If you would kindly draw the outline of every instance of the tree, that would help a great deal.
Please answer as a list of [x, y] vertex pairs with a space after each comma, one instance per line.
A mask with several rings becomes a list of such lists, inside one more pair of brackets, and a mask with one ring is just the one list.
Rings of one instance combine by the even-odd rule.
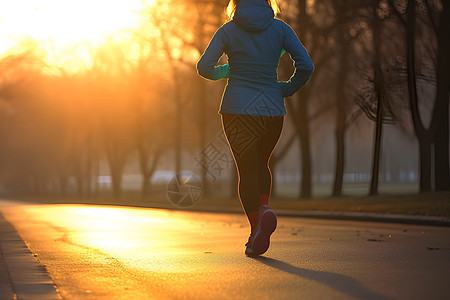
[[[414, 128], [419, 144], [420, 166], [420, 192], [427, 192], [432, 191], [434, 186], [437, 190], [449, 190], [449, 160], [448, 156], [449, 150], [448, 108], [449, 94], [449, 75], [450, 71], [449, 54], [449, 46], [448, 35], [450, 31], [448, 18], [449, 14], [449, 5], [447, 1], [442, 1], [442, 9], [440, 15], [440, 21], [436, 22], [433, 18], [430, 1], [418, 2], [415, 0], [402, 1], [397, 7], [395, 1], [389, 0], [390, 5], [405, 29], [406, 35], [407, 67], [406, 65], [410, 107]], [[428, 127], [423, 123], [419, 106], [419, 99], [417, 91], [416, 49], [418, 42], [416, 38], [417, 33], [416, 24], [418, 20], [417, 16], [418, 12], [418, 3], [420, 3], [421, 12], [427, 10], [431, 25], [436, 35], [437, 41], [437, 54], [434, 65], [436, 66], [436, 99], [433, 108], [432, 119]], [[433, 164], [435, 169], [434, 183], [432, 176]], [[407, 7], [403, 14], [402, 12], [402, 5]], [[432, 155], [434, 146], [434, 160]]]
[[312, 174], [310, 124], [311, 119], [309, 115], [310, 106], [309, 101], [311, 97], [313, 88], [320, 72], [325, 69], [323, 67], [330, 58], [330, 48], [326, 46], [329, 41], [329, 34], [332, 28], [329, 23], [323, 23], [323, 16], [327, 14], [326, 8], [328, 3], [320, 3], [314, 2], [312, 5], [305, 0], [300, 0], [295, 3], [296, 13], [294, 16], [285, 15], [287, 20], [294, 18], [293, 22], [288, 22], [295, 26], [295, 30], [302, 42], [306, 46], [315, 66], [315, 71], [307, 84], [291, 98], [285, 101], [289, 113], [288, 115], [294, 126], [297, 139], [300, 145], [300, 155], [299, 160], [301, 172], [301, 181], [299, 187], [299, 198], [310, 198], [312, 194]]
[[[450, 75], [450, 2], [444, 0], [442, 3], [442, 10], [440, 14], [438, 26], [433, 25], [437, 23], [432, 19], [433, 27], [436, 34], [438, 46], [436, 61], [436, 73], [437, 83], [436, 102], [435, 109], [433, 113], [433, 120], [435, 120], [435, 128], [436, 130], [434, 142], [435, 160], [435, 186], [436, 190], [450, 190], [449, 179], [450, 174], [449, 169], [449, 111]], [[429, 0], [425, 2], [430, 13], [430, 9]]]
[[382, 27], [381, 18], [378, 6], [374, 6], [373, 9], [372, 34], [373, 60], [372, 66], [374, 75], [374, 95], [377, 103], [376, 110], [374, 144], [372, 164], [372, 172], [369, 195], [376, 195], [378, 192], [378, 183], [381, 152], [381, 143], [383, 124], [386, 118], [386, 113], [392, 114], [389, 108], [389, 104], [388, 99], [386, 99], [384, 75], [381, 66], [382, 62], [381, 47], [383, 39], [381, 38], [382, 34]]
[[94, 60], [93, 73], [93, 84], [95, 88], [91, 95], [97, 106], [97, 116], [100, 120], [99, 129], [99, 139], [101, 140], [111, 176], [113, 195], [119, 197], [122, 191], [122, 177], [126, 162], [135, 145], [135, 140], [132, 135], [135, 115], [132, 101], [132, 95], [129, 81], [124, 79], [129, 78], [130, 65], [126, 58], [125, 49], [113, 44], [108, 44], [105, 48], [99, 49]]
[[149, 57], [141, 56], [133, 76], [132, 101], [135, 107], [136, 121], [135, 125], [137, 150], [139, 157], [139, 165], [142, 176], [142, 196], [145, 197], [149, 196], [151, 191], [151, 178], [155, 172], [164, 149], [165, 144], [164, 139], [164, 134], [161, 130], [159, 125], [164, 123], [164, 119], [168, 116], [163, 102], [157, 101], [161, 98], [158, 94], [158, 84], [162, 84], [156, 78], [156, 74], [150, 73], [150, 64]]
[[337, 82], [336, 83], [336, 126], [335, 132], [336, 144], [336, 155], [335, 178], [333, 188], [333, 196], [339, 196], [342, 192], [343, 179], [345, 163], [345, 137], [347, 118], [348, 103], [347, 96], [345, 92], [345, 87], [347, 83], [349, 64], [348, 56], [350, 55], [350, 37], [348, 33], [348, 19], [347, 14], [349, 13], [347, 5], [347, 1], [334, 1], [333, 4], [335, 8], [336, 17], [337, 53], [338, 66], [336, 73]]

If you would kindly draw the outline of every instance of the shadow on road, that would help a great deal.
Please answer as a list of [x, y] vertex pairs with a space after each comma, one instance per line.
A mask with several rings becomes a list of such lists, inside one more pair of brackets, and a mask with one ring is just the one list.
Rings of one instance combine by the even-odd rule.
[[335, 290], [346, 294], [357, 299], [367, 299], [390, 300], [391, 298], [381, 295], [366, 288], [354, 278], [344, 275], [335, 273], [320, 271], [310, 270], [302, 268], [296, 267], [288, 263], [276, 259], [260, 256], [258, 257], [251, 257], [251, 258], [271, 267], [290, 274], [306, 279], [315, 281], [325, 285]]

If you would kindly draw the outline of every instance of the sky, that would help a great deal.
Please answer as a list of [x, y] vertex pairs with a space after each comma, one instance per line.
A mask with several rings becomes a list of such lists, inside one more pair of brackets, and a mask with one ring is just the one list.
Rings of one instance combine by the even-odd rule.
[[13, 53], [21, 52], [30, 42], [37, 43], [38, 47], [45, 54], [47, 62], [62, 65], [79, 64], [90, 65], [90, 53], [109, 38], [116, 38], [121, 37], [117, 33], [138, 28], [140, 20], [140, 12], [145, 5], [151, 4], [154, 0], [143, 1], [138, 0], [20, 0], [0, 1], [0, 57]]

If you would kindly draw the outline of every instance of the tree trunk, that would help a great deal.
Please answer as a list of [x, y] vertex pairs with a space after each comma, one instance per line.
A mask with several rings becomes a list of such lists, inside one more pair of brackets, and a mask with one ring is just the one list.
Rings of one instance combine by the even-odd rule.
[[433, 122], [435, 119], [435, 149], [435, 186], [436, 190], [441, 191], [449, 190], [449, 104], [450, 82], [450, 3], [442, 0], [443, 8], [440, 18], [440, 23], [437, 32], [438, 46], [436, 74], [437, 76], [437, 87], [436, 102], [433, 117]]
[[122, 188], [122, 178], [126, 155], [125, 153], [121, 153], [117, 145], [112, 143], [118, 143], [114, 141], [110, 141], [111, 145], [107, 148], [106, 152], [108, 163], [110, 170], [112, 182], [113, 196], [118, 198], [121, 194]]
[[[341, 124], [340, 125], [341, 121], [338, 120], [336, 126], [337, 126], [336, 131], [336, 156], [335, 175], [333, 187], [333, 191], [332, 196], [341, 196], [342, 193], [343, 179], [345, 164], [345, 130]], [[342, 117], [338, 116], [336, 117], [339, 119]], [[339, 111], [337, 115], [341, 114]]]
[[152, 190], [152, 186], [151, 179], [154, 172], [155, 171], [147, 171], [143, 177], [142, 185], [141, 189], [142, 197], [145, 198], [150, 196]]
[[[345, 164], [345, 136], [347, 112], [347, 101], [344, 89], [347, 80], [348, 58], [348, 41], [344, 39], [339, 43], [338, 50], [339, 67], [337, 76], [336, 91], [336, 127], [335, 131], [336, 147], [335, 177], [332, 196], [340, 196], [342, 192], [343, 179]], [[345, 2], [333, 2], [336, 8], [337, 18], [336, 23], [338, 36], [345, 37], [347, 30], [346, 25], [346, 6]]]
[[[141, 102], [137, 102], [139, 103], [137, 113], [137, 132], [136, 139], [139, 157], [139, 163], [140, 169], [142, 176], [142, 185], [141, 189], [142, 197], [146, 197], [149, 196], [151, 188], [151, 184], [150, 180], [153, 174], [156, 170], [157, 165], [161, 155], [160, 145], [156, 145], [156, 149], [152, 152], [150, 143], [151, 137], [145, 135], [151, 134], [145, 132], [144, 125], [147, 119], [141, 114], [142, 108]], [[151, 155], [153, 157], [151, 163], [149, 164]]]
[[431, 180], [431, 167], [432, 161], [431, 157], [432, 137], [432, 133], [424, 128], [420, 117], [418, 105], [418, 100], [416, 82], [415, 59], [415, 25], [416, 19], [415, 4], [415, 0], [408, 0], [407, 13], [406, 36], [407, 34], [407, 76], [410, 106], [414, 128], [419, 142], [420, 158], [420, 192], [430, 192], [432, 187]]
[[297, 123], [298, 127], [299, 139], [301, 151], [302, 177], [299, 194], [300, 194], [300, 198], [310, 198], [312, 194], [312, 184], [311, 175], [312, 171], [311, 156], [310, 146], [309, 125], [308, 112], [307, 97], [301, 97], [303, 93], [300, 91], [298, 102], [298, 115], [299, 119]]
[[431, 176], [432, 170], [431, 145], [432, 145], [431, 141], [427, 140], [424, 137], [419, 145], [420, 172], [420, 192], [430, 192], [432, 189], [432, 180]]
[[[161, 152], [158, 148], [153, 154], [153, 157], [151, 165], [146, 167], [146, 169], [142, 186], [142, 193], [143, 197], [146, 197], [150, 195], [152, 185], [151, 184], [151, 179], [156, 170], [159, 160], [161, 156]], [[151, 154], [146, 154], [149, 155]]]
[[88, 197], [92, 196], [92, 179], [94, 171], [93, 169], [94, 151], [94, 147], [93, 136], [91, 131], [89, 131], [87, 139], [86, 161], [86, 173], [85, 177], [86, 195]]
[[[373, 155], [372, 166], [372, 172], [370, 188], [369, 195], [373, 196], [378, 194], [379, 171], [380, 167], [381, 148], [381, 144], [383, 123], [383, 96], [380, 92], [379, 88], [375, 88], [378, 90], [377, 95], [378, 100], [377, 107], [376, 126], [375, 130], [374, 143]], [[376, 84], [378, 82], [375, 80]]]
[[[148, 184], [147, 180], [148, 176], [147, 169], [148, 168], [149, 154], [147, 150], [146, 152], [146, 148], [142, 139], [142, 134], [138, 133], [138, 138], [137, 145], [138, 143], [139, 163], [140, 169], [142, 177], [142, 185], [141, 189], [142, 197], [146, 197], [148, 194], [147, 195], [148, 189]], [[139, 128], [138, 131], [140, 130]]]
[[374, 143], [372, 163], [372, 174], [369, 195], [378, 195], [379, 171], [380, 167], [382, 132], [383, 126], [385, 93], [384, 92], [384, 80], [381, 65], [381, 21], [377, 15], [376, 7], [373, 12], [374, 16], [372, 29], [373, 35], [373, 43], [374, 55], [373, 59], [374, 81], [375, 98], [377, 99], [377, 108], [375, 132], [374, 139]]
[[113, 195], [115, 198], [120, 197], [122, 190], [122, 172], [119, 170], [115, 170], [111, 172], [112, 181]]
[[[301, 182], [299, 188], [299, 198], [310, 198], [312, 193], [312, 187], [311, 172], [312, 174], [310, 143], [309, 128], [308, 105], [309, 87], [303, 87], [297, 94], [297, 107], [294, 118], [294, 122], [299, 140], [301, 152], [301, 161], [300, 159], [302, 173]], [[306, 37], [306, 32], [308, 28], [306, 9], [306, 0], [298, 0], [298, 8], [299, 10], [297, 18], [297, 31], [300, 38]], [[290, 110], [294, 110], [291, 104], [292, 99], [288, 99], [288, 104], [290, 104]]]

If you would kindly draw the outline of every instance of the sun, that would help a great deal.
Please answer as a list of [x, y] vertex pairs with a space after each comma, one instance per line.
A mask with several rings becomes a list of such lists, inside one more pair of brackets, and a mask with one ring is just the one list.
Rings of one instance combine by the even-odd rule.
[[14, 1], [0, 1], [0, 58], [9, 52], [15, 52], [23, 50], [24, 41], [34, 41], [47, 55], [46, 60], [52, 63], [69, 65], [71, 60], [78, 59], [76, 63], [89, 64], [90, 52], [113, 36], [116, 40], [121, 38], [119, 33], [138, 28], [140, 20], [140, 12], [144, 7], [152, 4], [154, 0], [145, 1], [141, 0], [14, 0]]

